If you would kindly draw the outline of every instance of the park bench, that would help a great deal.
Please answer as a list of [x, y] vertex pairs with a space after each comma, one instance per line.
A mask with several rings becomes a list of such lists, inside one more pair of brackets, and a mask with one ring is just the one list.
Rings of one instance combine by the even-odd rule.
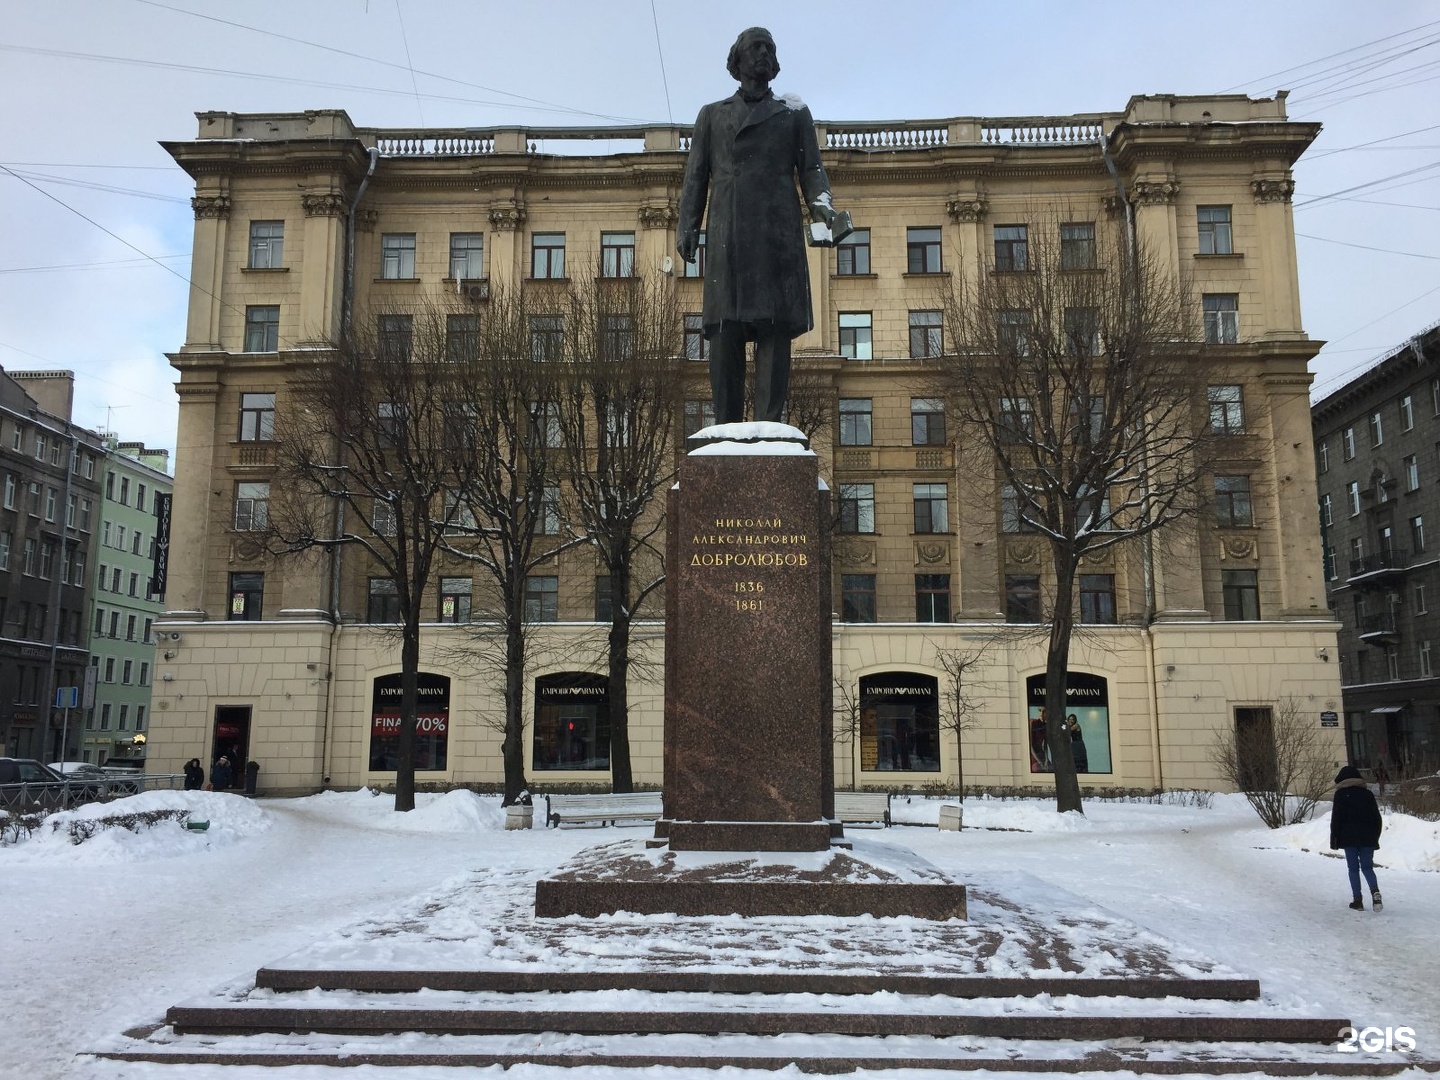
[[891, 825], [890, 808], [890, 794], [883, 792], [869, 792], [835, 791], [834, 796], [834, 806], [835, 818], [843, 824], [873, 824], [879, 827], [887, 827]]
[[638, 792], [632, 793], [556, 794], [546, 796], [546, 827], [572, 823], [614, 824], [622, 821], [655, 821], [663, 815], [661, 792]]

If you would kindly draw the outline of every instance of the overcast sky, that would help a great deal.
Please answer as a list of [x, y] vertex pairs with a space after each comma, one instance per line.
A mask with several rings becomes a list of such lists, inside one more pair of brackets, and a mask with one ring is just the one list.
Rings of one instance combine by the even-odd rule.
[[0, 188], [0, 364], [8, 369], [69, 368], [77, 373], [77, 421], [155, 446], [175, 446], [174, 374], [163, 354], [183, 344], [192, 219], [189, 180], [156, 144], [196, 136], [195, 110], [286, 111], [342, 107], [362, 127], [693, 121], [699, 105], [732, 92], [724, 56], [737, 31], [757, 23], [773, 30], [783, 68], [775, 89], [799, 93], [820, 120], [1042, 115], [1122, 110], [1131, 94], [1240, 92], [1262, 97], [1288, 87], [1291, 118], [1323, 121], [1324, 133], [1297, 166], [1295, 206], [1305, 330], [1328, 344], [1313, 363], [1318, 397], [1440, 317], [1440, 8], [1431, 0], [1157, 3], [1152, 0], [962, 2], [686, 3], [671, 0], [227, 0], [0, 0], [0, 166]]

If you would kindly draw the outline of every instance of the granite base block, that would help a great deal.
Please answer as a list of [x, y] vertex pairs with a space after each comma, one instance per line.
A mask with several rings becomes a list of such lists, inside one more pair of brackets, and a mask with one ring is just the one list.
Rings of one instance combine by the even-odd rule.
[[828, 850], [831, 843], [832, 830], [828, 822], [705, 822], [671, 821], [667, 831], [668, 845], [672, 851], [787, 852], [815, 852]]

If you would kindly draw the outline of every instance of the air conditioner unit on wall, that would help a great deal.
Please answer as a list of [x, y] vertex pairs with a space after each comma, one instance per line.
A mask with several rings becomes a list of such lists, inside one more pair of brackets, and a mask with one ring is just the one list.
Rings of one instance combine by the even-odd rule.
[[466, 283], [462, 288], [463, 295], [472, 302], [481, 302], [488, 301], [490, 294], [490, 289], [488, 281], [482, 281]]

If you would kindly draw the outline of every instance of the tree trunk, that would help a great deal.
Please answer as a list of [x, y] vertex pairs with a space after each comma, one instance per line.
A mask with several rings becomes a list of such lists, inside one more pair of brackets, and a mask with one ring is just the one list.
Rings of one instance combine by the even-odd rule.
[[502, 805], [507, 806], [517, 803], [527, 790], [524, 766], [524, 720], [523, 711], [525, 668], [524, 645], [524, 628], [518, 616], [513, 614], [506, 619], [506, 653], [504, 707], [505, 711], [505, 731], [502, 746], [502, 755], [504, 770], [504, 790]]
[[401, 695], [395, 790], [395, 811], [406, 812], [415, 809], [415, 739], [418, 695], [417, 691], [420, 639], [418, 613], [406, 614], [402, 635], [401, 664]]
[[1074, 623], [1074, 586], [1078, 559], [1069, 552], [1056, 559], [1056, 585], [1047, 655], [1045, 683], [1045, 699], [1046, 735], [1052, 761], [1056, 796], [1057, 812], [1083, 811], [1070, 737], [1066, 724], [1066, 688], [1068, 673], [1068, 658]]
[[612, 791], [619, 793], [634, 791], [628, 727], [628, 677], [630, 637], [632, 621], [629, 608], [630, 578], [628, 567], [622, 564], [609, 566], [611, 594], [611, 619], [608, 654], [608, 677], [610, 740], [610, 764], [612, 775]]

